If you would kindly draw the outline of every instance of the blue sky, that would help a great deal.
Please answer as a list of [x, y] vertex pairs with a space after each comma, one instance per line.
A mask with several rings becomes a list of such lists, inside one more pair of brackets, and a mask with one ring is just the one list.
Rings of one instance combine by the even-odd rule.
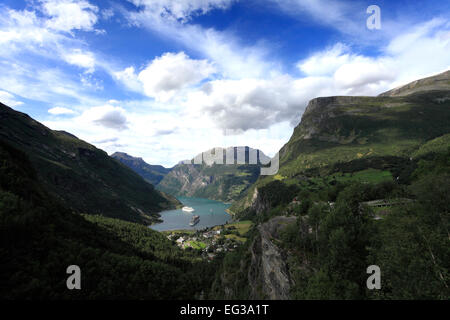
[[[310, 99], [318, 96], [341, 95], [375, 95], [413, 80], [450, 69], [450, 1], [420, 1], [240, 0], [7, 0], [0, 1], [0, 101], [35, 118], [53, 129], [66, 130], [110, 153], [120, 151], [142, 157], [149, 163], [171, 166], [215, 146], [250, 145], [272, 156], [287, 142]], [[366, 22], [370, 15], [366, 11], [369, 5], [378, 5], [381, 11], [381, 29], [368, 30]]]

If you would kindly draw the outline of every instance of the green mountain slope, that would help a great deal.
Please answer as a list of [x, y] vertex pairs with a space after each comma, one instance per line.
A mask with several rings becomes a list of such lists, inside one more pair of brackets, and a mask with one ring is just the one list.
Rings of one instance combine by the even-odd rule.
[[[295, 129], [289, 141], [280, 151], [280, 167], [278, 175], [260, 177], [242, 200], [232, 206], [231, 211], [240, 211], [250, 206], [255, 198], [257, 188], [275, 180], [280, 180], [288, 184], [300, 184], [310, 177], [325, 177], [342, 172], [342, 166], [352, 167], [352, 172], [370, 169], [378, 169], [382, 175], [385, 170], [390, 171], [395, 177], [401, 179], [401, 171], [406, 170], [411, 158], [428, 142], [450, 132], [450, 71], [435, 77], [417, 81], [394, 91], [401, 94], [388, 94], [375, 97], [331, 97], [317, 98], [310, 101], [303, 115], [300, 123]], [[415, 88], [411, 94], [405, 95], [411, 88]]]
[[[449, 237], [450, 219], [450, 91], [447, 73], [415, 82], [388, 94], [375, 97], [330, 97], [313, 99], [288, 143], [280, 151], [280, 169], [277, 175], [260, 177], [241, 200], [235, 202], [231, 208], [238, 218], [252, 220], [254, 224], [244, 248], [226, 255], [213, 285], [212, 295], [219, 299], [433, 299], [449, 300], [450, 295], [449, 285], [450, 255]], [[367, 290], [367, 266], [377, 265], [381, 272], [381, 287], [375, 290]]]
[[66, 207], [79, 212], [102, 215], [142, 223], [150, 223], [159, 217], [158, 212], [165, 209], [174, 207], [179, 203], [176, 199], [161, 193], [126, 166], [111, 158], [104, 152], [66, 132], [51, 130], [26, 115], [1, 104], [0, 109], [0, 139], [25, 152], [36, 171], [39, 181], [45, 189], [59, 200], [63, 202]]
[[[245, 164], [237, 164], [237, 147], [224, 149], [224, 155], [223, 164], [214, 164], [210, 165], [204, 164], [193, 164], [195, 160], [191, 160], [191, 164], [180, 163], [171, 170], [157, 186], [158, 189], [173, 195], [180, 196], [200, 197], [224, 201], [230, 201], [235, 200], [243, 195], [250, 185], [254, 184], [260, 173], [260, 158], [265, 164], [268, 158], [261, 151], [246, 147], [241, 147], [245, 154]], [[225, 164], [225, 156], [229, 151], [234, 151], [234, 164]], [[257, 164], [249, 164], [249, 154], [257, 154]]]
[[[66, 299], [193, 299], [211, 285], [213, 268], [211, 263], [204, 262], [195, 251], [183, 251], [169, 241], [165, 236], [142, 225], [96, 215], [82, 215], [74, 213], [45, 191], [31, 162], [25, 153], [0, 140], [0, 300], [29, 299], [43, 300]], [[78, 265], [81, 270], [81, 290], [68, 290], [66, 286], [66, 268], [71, 265]]]
[[110, 156], [119, 161], [137, 173], [142, 177], [148, 182], [154, 185], [156, 185], [169, 173], [171, 169], [164, 167], [160, 165], [151, 165], [147, 163], [141, 158], [133, 157], [125, 153], [121, 152], [116, 152]]

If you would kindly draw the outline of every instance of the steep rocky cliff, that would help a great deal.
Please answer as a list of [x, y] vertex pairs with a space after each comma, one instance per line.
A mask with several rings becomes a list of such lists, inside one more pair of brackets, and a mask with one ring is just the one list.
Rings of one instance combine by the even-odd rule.
[[279, 236], [281, 231], [289, 224], [295, 223], [296, 217], [289, 217], [279, 216], [273, 218], [266, 222], [258, 226], [259, 235], [254, 239], [250, 248], [251, 254], [251, 261], [248, 273], [248, 277], [250, 288], [250, 299], [269, 299], [284, 300], [289, 299], [289, 291], [292, 283], [286, 261], [286, 253], [275, 244]]
[[[181, 163], [175, 166], [164, 178], [157, 186], [158, 189], [176, 196], [202, 197], [217, 200], [228, 201], [232, 201], [240, 197], [258, 177], [260, 172], [261, 161], [266, 164], [269, 161], [262, 151], [246, 147], [239, 148], [244, 151], [242, 159], [238, 162], [237, 152], [239, 147], [232, 147], [224, 149], [219, 148], [215, 149], [223, 153], [223, 164], [209, 164], [205, 162], [198, 164], [192, 160], [188, 163]], [[233, 163], [226, 159], [226, 154], [233, 154]], [[195, 159], [202, 159], [202, 153], [194, 158]], [[255, 155], [255, 161], [250, 161], [251, 155]], [[206, 152], [214, 154], [214, 152], [210, 150]]]
[[290, 299], [290, 289], [293, 284], [292, 279], [287, 262], [287, 252], [279, 246], [281, 232], [288, 226], [296, 222], [296, 217], [277, 216], [258, 226], [248, 243], [237, 252], [228, 253], [224, 260], [224, 264], [218, 273], [212, 289], [213, 294], [212, 299], [278, 299], [283, 300]]

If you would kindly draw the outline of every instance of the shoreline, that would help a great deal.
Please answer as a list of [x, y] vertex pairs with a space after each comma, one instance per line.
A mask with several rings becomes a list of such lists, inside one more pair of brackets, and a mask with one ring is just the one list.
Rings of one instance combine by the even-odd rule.
[[235, 214], [228, 208], [226, 210], [225, 208], [225, 212], [228, 214], [234, 219]]

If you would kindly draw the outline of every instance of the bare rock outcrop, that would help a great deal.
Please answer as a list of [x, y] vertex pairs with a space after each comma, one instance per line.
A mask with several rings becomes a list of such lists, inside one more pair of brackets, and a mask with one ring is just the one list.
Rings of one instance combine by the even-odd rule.
[[251, 249], [251, 262], [248, 274], [249, 283], [251, 288], [250, 299], [269, 299], [284, 300], [289, 299], [289, 292], [292, 284], [287, 265], [285, 253], [275, 243], [282, 229], [288, 225], [296, 221], [296, 217], [277, 216], [262, 224], [258, 227], [259, 233], [252, 244]]

